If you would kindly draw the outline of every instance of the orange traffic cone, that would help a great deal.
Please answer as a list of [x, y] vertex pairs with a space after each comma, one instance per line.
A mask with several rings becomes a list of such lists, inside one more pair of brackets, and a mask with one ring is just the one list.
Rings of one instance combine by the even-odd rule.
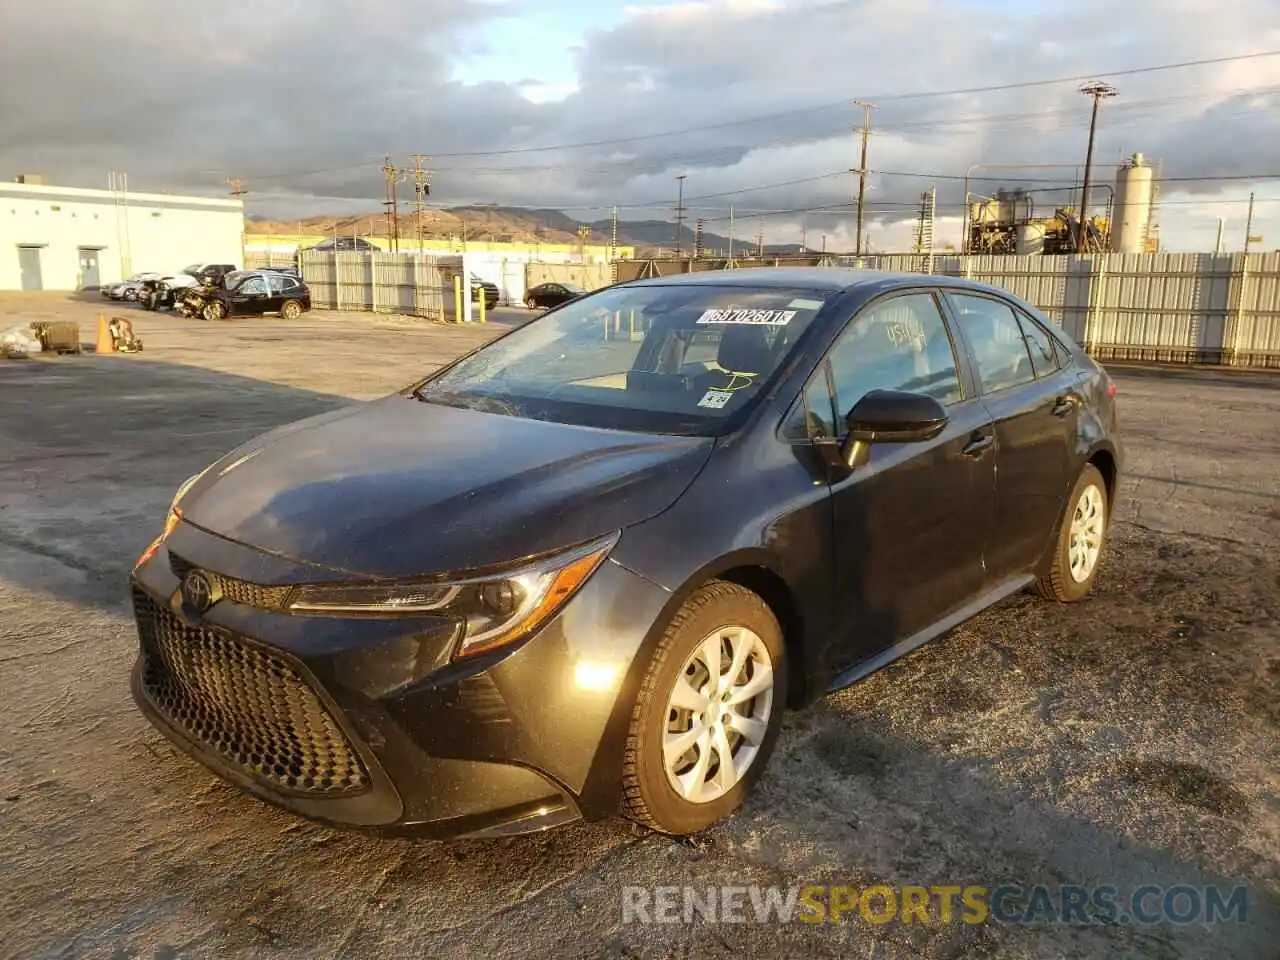
[[107, 319], [105, 314], [99, 314], [99, 319], [97, 340], [95, 352], [99, 354], [116, 352], [114, 342], [109, 329]]

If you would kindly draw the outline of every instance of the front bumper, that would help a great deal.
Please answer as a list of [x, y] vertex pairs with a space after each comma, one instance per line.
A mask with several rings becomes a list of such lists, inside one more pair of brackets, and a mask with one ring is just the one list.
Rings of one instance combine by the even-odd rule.
[[[247, 549], [184, 523], [131, 577], [141, 650], [131, 678], [134, 698], [147, 718], [180, 748], [227, 780], [276, 805], [313, 819], [345, 826], [441, 837], [520, 834], [612, 812], [636, 658], [670, 594], [608, 561], [544, 628], [521, 644], [469, 662], [450, 663], [453, 630], [430, 616], [385, 619], [291, 615], [278, 608], [290, 584], [318, 579], [317, 570]], [[180, 575], [192, 567], [215, 572], [222, 598], [200, 616], [182, 602]]]

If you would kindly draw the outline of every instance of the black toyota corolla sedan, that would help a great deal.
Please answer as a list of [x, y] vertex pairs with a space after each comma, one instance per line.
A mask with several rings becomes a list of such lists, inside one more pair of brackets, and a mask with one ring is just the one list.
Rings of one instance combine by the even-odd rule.
[[240, 787], [302, 815], [348, 826], [440, 836], [497, 836], [620, 812], [667, 834], [697, 832], [737, 809], [765, 769], [784, 713], [865, 676], [1009, 595], [1031, 586], [1058, 602], [1084, 597], [1097, 575], [1121, 463], [1111, 378], [1039, 312], [1001, 290], [948, 277], [784, 268], [663, 278], [612, 286], [555, 309], [395, 394], [279, 428], [234, 450], [178, 489], [161, 535], [141, 556], [131, 578], [141, 648], [132, 683], [141, 711], [182, 749]]

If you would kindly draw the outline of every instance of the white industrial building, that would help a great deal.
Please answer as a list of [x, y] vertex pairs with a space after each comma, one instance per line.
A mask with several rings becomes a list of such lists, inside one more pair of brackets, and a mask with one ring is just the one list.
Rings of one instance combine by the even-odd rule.
[[145, 270], [171, 274], [194, 262], [243, 263], [243, 201], [46, 185], [37, 177], [25, 176], [14, 182], [0, 182], [0, 290], [41, 290], [70, 291], [95, 288]]

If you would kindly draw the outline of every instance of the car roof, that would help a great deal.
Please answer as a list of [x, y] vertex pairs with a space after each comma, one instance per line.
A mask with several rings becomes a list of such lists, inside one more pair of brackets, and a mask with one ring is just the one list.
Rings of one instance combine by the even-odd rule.
[[959, 277], [838, 267], [784, 267], [780, 266], [729, 270], [715, 270], [630, 281], [626, 286], [690, 285], [787, 288], [802, 287], [818, 291], [845, 292], [860, 290], [872, 294], [903, 287], [944, 286], [965, 288], [1013, 297], [1007, 290]]

